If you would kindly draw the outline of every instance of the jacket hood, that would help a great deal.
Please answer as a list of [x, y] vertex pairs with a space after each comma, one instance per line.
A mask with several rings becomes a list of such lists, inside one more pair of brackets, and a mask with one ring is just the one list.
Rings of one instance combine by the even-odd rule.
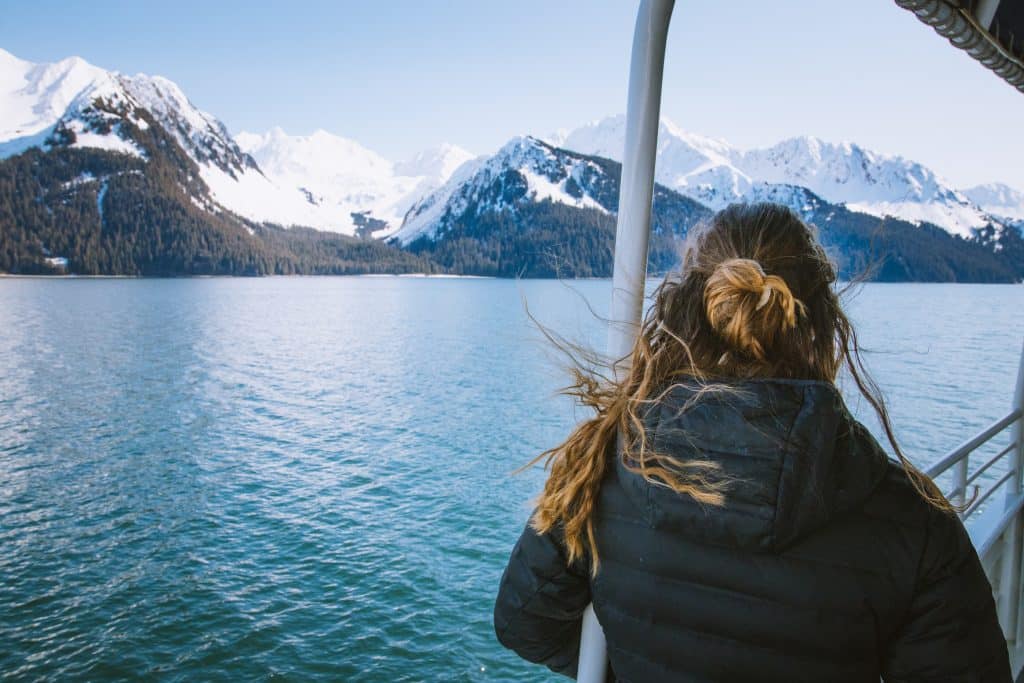
[[781, 550], [821, 527], [840, 514], [861, 504], [881, 481], [889, 465], [888, 457], [868, 431], [850, 415], [837, 389], [830, 383], [805, 380], [763, 379], [729, 383], [727, 391], [706, 393], [693, 401], [698, 387], [684, 384], [676, 385], [643, 416], [649, 443], [654, 450], [685, 461], [699, 459], [716, 463], [720, 468], [716, 476], [727, 481], [724, 506], [704, 505], [661, 484], [653, 483], [626, 468], [620, 458], [616, 458], [617, 473], [628, 496], [653, 527], [669, 529], [702, 542], [768, 552]]

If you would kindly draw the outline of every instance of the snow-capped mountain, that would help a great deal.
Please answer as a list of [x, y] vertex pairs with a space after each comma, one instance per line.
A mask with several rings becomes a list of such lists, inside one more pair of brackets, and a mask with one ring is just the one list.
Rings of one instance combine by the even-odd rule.
[[223, 124], [214, 117], [197, 109], [176, 84], [164, 78], [142, 75], [128, 76], [96, 67], [75, 56], [50, 64], [35, 64], [19, 59], [0, 48], [0, 159], [34, 146], [46, 146], [58, 133], [71, 131], [74, 135], [68, 146], [101, 148], [142, 156], [141, 152], [120, 127], [124, 121], [143, 129], [149, 125], [138, 116], [140, 109], [147, 110], [200, 166], [210, 166], [230, 175], [258, 172], [253, 162], [240, 150]]
[[457, 169], [445, 185], [414, 203], [406, 215], [404, 224], [394, 237], [404, 245], [420, 237], [434, 237], [445, 230], [452, 221], [464, 217], [467, 212], [501, 211], [524, 199], [536, 202], [547, 200], [579, 208], [591, 208], [608, 214], [609, 209], [594, 197], [593, 183], [604, 173], [596, 163], [564, 150], [559, 150], [535, 138], [517, 137], [505, 144], [496, 154], [466, 163]]
[[[415, 254], [428, 256], [453, 271], [502, 276], [579, 277], [610, 276], [621, 168], [618, 163], [600, 156], [588, 156], [530, 137], [516, 137], [494, 155], [464, 163], [441, 188], [414, 204], [393, 241]], [[991, 228], [967, 242], [937, 228], [923, 227], [901, 219], [888, 219], [882, 231], [877, 217], [828, 201], [804, 186], [750, 180], [743, 190], [745, 199], [786, 203], [815, 225], [843, 277], [857, 277], [868, 271], [881, 280], [1012, 281], [1020, 278], [1022, 240], [1015, 230], [997, 234]], [[659, 183], [655, 186], [649, 267], [654, 273], [678, 264], [680, 240], [692, 227], [712, 214], [707, 206]]]
[[53, 64], [35, 64], [21, 60], [0, 48], [0, 158], [4, 158], [42, 144], [54, 133], [58, 123], [65, 119], [68, 129], [76, 133], [72, 146], [98, 147], [140, 156], [141, 152], [135, 145], [117, 135], [105, 135], [89, 130], [84, 121], [71, 119], [90, 107], [98, 97], [117, 105], [126, 103], [130, 98], [119, 78], [76, 57], [69, 58]]
[[751, 177], [769, 183], [784, 183], [805, 187], [830, 202], [845, 205], [852, 210], [877, 216], [893, 216], [913, 222], [928, 222], [965, 237], [973, 236], [972, 230], [990, 223], [990, 218], [966, 197], [926, 167], [898, 156], [885, 156], [847, 142], [836, 144], [826, 142], [814, 137], [805, 136], [787, 140], [769, 148], [751, 150], [734, 154], [735, 164]]
[[220, 121], [195, 107], [176, 84], [164, 78], [142, 75], [128, 76], [96, 67], [75, 56], [52, 64], [32, 64], [0, 49], [0, 159], [36, 146], [47, 147], [57, 144], [74, 147], [98, 148], [142, 156], [142, 152], [123, 126], [126, 122], [144, 130], [148, 125], [139, 113], [144, 110], [169, 134], [198, 166], [201, 177], [208, 187], [213, 200], [245, 217], [257, 220], [277, 220], [286, 224], [312, 216], [303, 212], [304, 198], [297, 192], [283, 192], [263, 176], [252, 159], [241, 150]]
[[[613, 227], [618, 203], [620, 165], [610, 159], [579, 154], [530, 136], [518, 136], [508, 142], [492, 156], [478, 158], [462, 165], [443, 186], [414, 204], [407, 214], [401, 230], [393, 236], [395, 241], [406, 245], [424, 237], [430, 241], [442, 239], [453, 226], [469, 227], [483, 216], [504, 214], [518, 221], [516, 215], [528, 207], [545, 204], [570, 210], [588, 211]], [[652, 228], [655, 233], [683, 232], [698, 220], [711, 215], [710, 210], [698, 202], [659, 185], [655, 186]]]
[[[125, 75], [100, 69], [74, 57], [52, 64], [32, 64], [0, 50], [0, 184], [6, 191], [0, 193], [0, 272], [43, 274], [203, 275], [330, 274], [381, 272], [435, 272], [435, 264], [379, 241], [353, 238], [354, 216], [332, 214], [310, 202], [297, 188], [277, 185], [264, 175], [250, 155], [242, 151], [220, 121], [196, 108], [173, 82], [158, 77]], [[303, 230], [284, 230], [269, 224], [327, 227], [349, 235]]]
[[1024, 193], [1000, 183], [989, 183], [965, 189], [962, 193], [978, 206], [991, 215], [1003, 217], [1012, 221], [1024, 221]]
[[[973, 230], [992, 222], [990, 212], [922, 165], [897, 156], [882, 155], [848, 142], [836, 144], [808, 136], [793, 138], [764, 149], [740, 150], [721, 140], [704, 137], [683, 130], [664, 117], [660, 124], [656, 176], [658, 181], [714, 208], [749, 197], [750, 190], [760, 183], [780, 184], [804, 187], [831, 203], [842, 204], [853, 210], [880, 217], [889, 215], [913, 222], [927, 221], [966, 238], [974, 235]], [[561, 147], [620, 160], [624, 143], [625, 118], [616, 115], [582, 127], [562, 136]]]
[[[443, 186], [412, 206], [401, 229], [392, 240], [414, 254], [429, 256], [441, 266], [456, 271], [488, 275], [539, 277], [603, 277], [611, 274], [621, 167], [617, 162], [558, 148], [533, 137], [514, 137], [495, 154], [462, 164]], [[658, 184], [654, 193], [649, 265], [653, 273], [671, 268], [679, 258], [679, 240], [691, 226], [711, 215], [710, 209], [695, 201]]]
[[395, 172], [402, 176], [420, 177], [436, 184], [435, 187], [447, 181], [460, 166], [475, 156], [461, 147], [448, 143], [444, 143], [420, 152], [411, 159], [395, 163]]
[[310, 136], [288, 136], [278, 128], [264, 135], [240, 134], [237, 143], [220, 120], [194, 106], [176, 84], [162, 77], [142, 75], [128, 76], [96, 67], [75, 56], [52, 64], [32, 64], [0, 49], [0, 160], [33, 147], [45, 147], [57, 143], [75, 147], [89, 147], [145, 156], [122, 125], [126, 121], [140, 128], [148, 125], [139, 113], [143, 109], [173, 137], [196, 165], [210, 197], [195, 198], [195, 203], [212, 208], [219, 205], [245, 218], [284, 226], [301, 225], [352, 235], [358, 233], [386, 236], [399, 228], [405, 212], [413, 202], [440, 186], [455, 169], [472, 156], [453, 144], [430, 150], [403, 164], [393, 164], [355, 142], [319, 131]]
[[241, 148], [252, 156], [266, 177], [281, 189], [294, 189], [303, 195], [306, 202], [324, 216], [312, 225], [322, 228], [323, 224], [352, 226], [344, 232], [386, 237], [400, 227], [404, 215], [412, 203], [443, 184], [457, 167], [473, 157], [470, 153], [454, 145], [424, 151], [408, 162], [395, 164], [354, 141], [319, 130], [308, 136], [290, 136], [277, 127], [265, 134], [240, 133], [236, 139]]

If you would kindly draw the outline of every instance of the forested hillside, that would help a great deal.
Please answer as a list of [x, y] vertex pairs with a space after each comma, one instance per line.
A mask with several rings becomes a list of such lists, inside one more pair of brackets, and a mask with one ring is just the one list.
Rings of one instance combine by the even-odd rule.
[[[194, 163], [158, 125], [128, 132], [146, 155], [145, 159], [112, 151], [56, 145], [48, 151], [35, 148], [0, 162], [0, 272], [32, 274], [63, 272], [85, 274], [162, 276], [181, 275], [341, 274], [398, 272], [432, 272], [436, 269], [431, 262], [381, 242], [304, 229], [285, 230], [269, 225], [254, 225], [204, 200], [207, 194]], [[55, 258], [66, 259], [67, 267], [52, 265]]]

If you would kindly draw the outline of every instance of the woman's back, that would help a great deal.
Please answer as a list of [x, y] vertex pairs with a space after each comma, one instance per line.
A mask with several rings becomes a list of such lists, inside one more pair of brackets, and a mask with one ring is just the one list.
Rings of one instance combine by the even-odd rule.
[[770, 680], [847, 681], [934, 680], [956, 674], [959, 680], [1008, 680], [1007, 651], [996, 621], [994, 602], [974, 551], [956, 517], [928, 506], [910, 486], [903, 471], [847, 413], [835, 388], [823, 382], [767, 380], [739, 384], [740, 394], [706, 398], [687, 412], [681, 409], [690, 397], [684, 386], [672, 391], [651, 411], [648, 434], [657, 449], [686, 458], [699, 457], [719, 464], [731, 483], [725, 505], [710, 509], [619, 466], [609, 467], [598, 507], [597, 538], [603, 566], [591, 588], [596, 611], [606, 633], [612, 667], [621, 680]]

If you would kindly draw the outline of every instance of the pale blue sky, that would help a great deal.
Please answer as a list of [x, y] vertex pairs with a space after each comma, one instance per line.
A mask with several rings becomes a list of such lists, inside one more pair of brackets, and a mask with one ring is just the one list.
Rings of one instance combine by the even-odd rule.
[[[636, 2], [625, 0], [487, 0], [264, 3], [184, 0], [173, 3], [25, 0], [5, 0], [0, 25], [0, 47], [31, 61], [53, 61], [75, 53], [104, 68], [164, 75], [179, 83], [197, 105], [221, 118], [232, 131], [262, 131], [278, 124], [290, 133], [305, 134], [319, 128], [354, 139], [392, 159], [447, 140], [479, 153], [492, 151], [516, 133], [545, 133], [623, 111]], [[744, 146], [765, 145], [803, 132], [834, 141], [849, 140], [920, 161], [961, 186], [1000, 179], [1024, 190], [1024, 97], [888, 0], [733, 0], [729, 2], [678, 0], [669, 39], [663, 112], [685, 128]]]

